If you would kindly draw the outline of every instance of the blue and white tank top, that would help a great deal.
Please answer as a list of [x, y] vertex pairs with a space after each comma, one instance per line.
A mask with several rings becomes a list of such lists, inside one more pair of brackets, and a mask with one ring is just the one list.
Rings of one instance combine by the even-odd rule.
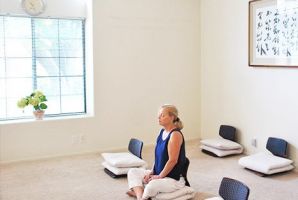
[[157, 139], [155, 150], [155, 155], [154, 172], [152, 172], [156, 175], [159, 175], [163, 169], [166, 163], [169, 159], [168, 150], [168, 143], [170, 139], [172, 132], [177, 131], [182, 135], [183, 141], [181, 145], [179, 154], [178, 161], [174, 167], [166, 176], [172, 178], [176, 180], [179, 180], [182, 173], [183, 167], [186, 161], [185, 150], [185, 144], [183, 135], [180, 130], [181, 129], [173, 129], [169, 134], [165, 140], [162, 139], [162, 134], [163, 136], [164, 129], [162, 129]]

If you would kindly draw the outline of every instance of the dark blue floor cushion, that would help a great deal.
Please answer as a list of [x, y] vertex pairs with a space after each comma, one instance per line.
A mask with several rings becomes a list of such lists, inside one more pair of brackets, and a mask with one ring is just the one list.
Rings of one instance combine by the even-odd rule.
[[225, 177], [224, 177], [221, 182], [221, 184], [219, 190], [219, 195], [225, 200], [247, 200], [250, 192], [250, 188], [243, 183], [237, 180]]

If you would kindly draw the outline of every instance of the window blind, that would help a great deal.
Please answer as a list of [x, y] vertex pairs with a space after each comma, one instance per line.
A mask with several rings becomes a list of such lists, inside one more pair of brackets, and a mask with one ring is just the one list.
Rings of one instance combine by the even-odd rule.
[[85, 84], [86, 80], [85, 71], [85, 19], [68, 19], [46, 18], [28, 17], [6, 16], [0, 16], [0, 120], [7, 120], [32, 117], [32, 109], [28, 107], [22, 110], [16, 106], [17, 102], [20, 98], [28, 95], [35, 90], [41, 90], [48, 98], [46, 116], [74, 115], [86, 113], [86, 91]]

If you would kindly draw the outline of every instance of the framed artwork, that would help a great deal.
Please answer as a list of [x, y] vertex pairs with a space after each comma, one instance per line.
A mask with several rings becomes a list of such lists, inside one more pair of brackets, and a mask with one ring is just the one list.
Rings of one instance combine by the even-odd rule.
[[253, 0], [249, 2], [249, 66], [270, 66], [293, 67], [298, 67], [298, 0]]

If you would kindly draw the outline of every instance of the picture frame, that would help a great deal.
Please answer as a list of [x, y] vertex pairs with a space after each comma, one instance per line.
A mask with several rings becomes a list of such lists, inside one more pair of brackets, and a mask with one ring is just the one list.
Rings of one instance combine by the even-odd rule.
[[269, 66], [278, 67], [298, 67], [298, 0], [253, 0], [249, 2], [249, 57], [249, 66], [256, 66], [265, 67]]

